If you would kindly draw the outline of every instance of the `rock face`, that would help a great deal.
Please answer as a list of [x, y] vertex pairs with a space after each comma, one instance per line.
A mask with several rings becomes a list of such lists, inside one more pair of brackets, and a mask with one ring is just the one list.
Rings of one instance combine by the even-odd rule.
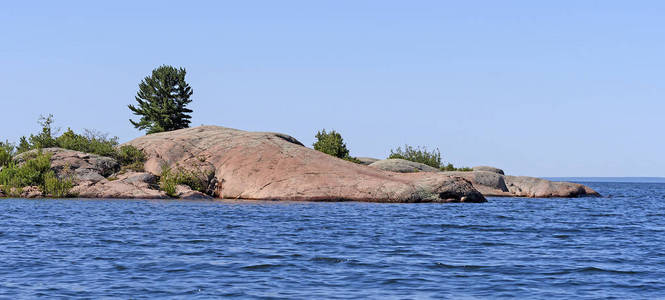
[[117, 175], [117, 179], [109, 180], [105, 178], [97, 181], [80, 181], [72, 188], [71, 192], [76, 193], [78, 197], [87, 198], [122, 198], [129, 199], [133, 198], [156, 199], [169, 198], [164, 191], [159, 191], [156, 182], [156, 177], [149, 173], [133, 172]]
[[365, 165], [369, 165], [380, 160], [381, 159], [366, 157], [356, 157], [356, 158], [361, 164]]
[[[116, 160], [112, 158], [70, 150], [59, 148], [46, 148], [41, 150], [44, 153], [51, 153], [51, 167], [58, 177], [71, 176], [77, 181], [86, 181], [97, 182], [102, 180], [106, 177], [117, 171], [120, 167]], [[17, 163], [21, 164], [28, 158], [37, 154], [37, 150], [31, 150], [16, 156], [14, 159]]]
[[422, 172], [436, 172], [440, 171], [440, 170], [425, 164], [410, 161], [402, 159], [387, 159], [383, 160], [380, 160], [370, 164], [368, 166], [387, 171], [403, 173]]
[[485, 202], [485, 198], [464, 178], [442, 174], [425, 172], [406, 174], [389, 172], [342, 160], [305, 147], [294, 138], [280, 133], [250, 132], [215, 126], [204, 126], [154, 134], [138, 138], [128, 143], [144, 151], [147, 157], [144, 169], [153, 174], [160, 174], [163, 166], [182, 168], [204, 174], [214, 174], [215, 195], [220, 198], [325, 201], [340, 201], [344, 200], [386, 202]]
[[484, 171], [491, 172], [503, 175], [505, 175], [503, 170], [501, 169], [489, 166], [477, 166], [472, 168], [474, 172], [475, 171]]

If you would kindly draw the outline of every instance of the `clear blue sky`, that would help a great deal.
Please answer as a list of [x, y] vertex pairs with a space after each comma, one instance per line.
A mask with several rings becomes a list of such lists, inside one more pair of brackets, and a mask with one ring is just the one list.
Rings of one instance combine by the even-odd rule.
[[88, 128], [110, 133], [124, 142], [141, 135], [128, 121], [132, 116], [126, 105], [133, 102], [139, 81], [158, 65], [165, 64], [186, 67], [193, 90], [193, 125], [219, 125], [253, 131], [274, 131], [288, 133], [310, 146], [319, 128], [340, 130], [353, 156], [386, 157], [391, 148], [406, 144], [439, 147], [446, 161], [463, 166], [486, 164], [504, 168], [510, 174], [540, 176], [665, 176], [665, 1], [384, 1], [232, 1], [9, 1], [0, 10], [0, 85], [1, 95], [0, 138], [12, 141], [37, 130], [39, 114], [54, 113], [57, 127]]

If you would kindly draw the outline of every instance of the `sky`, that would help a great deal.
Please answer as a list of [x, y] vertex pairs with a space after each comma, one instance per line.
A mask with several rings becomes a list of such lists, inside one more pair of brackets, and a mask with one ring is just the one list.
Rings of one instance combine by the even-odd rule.
[[93, 129], [119, 137], [121, 143], [143, 135], [127, 121], [134, 117], [126, 105], [134, 103], [139, 82], [156, 67], [165, 64], [187, 68], [187, 80], [193, 88], [192, 126], [217, 125], [253, 131], [286, 132], [310, 147], [318, 130], [324, 129], [340, 131], [353, 156], [385, 158], [392, 149], [406, 144], [440, 149], [444, 161], [460, 166], [493, 165], [513, 175], [544, 176], [665, 176], [665, 1], [254, 1], [7, 1], [0, 11], [0, 139], [14, 141], [39, 130], [38, 116], [53, 113], [58, 128]]

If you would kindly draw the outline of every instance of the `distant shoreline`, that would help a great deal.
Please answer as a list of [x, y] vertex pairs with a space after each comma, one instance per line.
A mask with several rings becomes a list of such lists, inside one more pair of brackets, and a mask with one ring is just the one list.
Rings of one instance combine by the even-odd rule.
[[542, 177], [545, 179], [553, 181], [584, 182], [611, 182], [634, 183], [665, 183], [665, 177]]

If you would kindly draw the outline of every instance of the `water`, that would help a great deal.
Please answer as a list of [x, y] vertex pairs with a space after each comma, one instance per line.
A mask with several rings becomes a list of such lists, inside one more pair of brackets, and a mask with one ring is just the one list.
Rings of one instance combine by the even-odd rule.
[[487, 204], [410, 204], [156, 201], [138, 200], [0, 200], [0, 298], [62, 297], [67, 298], [213, 298], [224, 296], [243, 298], [445, 298], [462, 299], [511, 297], [530, 298], [665, 298], [665, 184], [588, 183], [607, 198], [543, 199], [490, 198]]

